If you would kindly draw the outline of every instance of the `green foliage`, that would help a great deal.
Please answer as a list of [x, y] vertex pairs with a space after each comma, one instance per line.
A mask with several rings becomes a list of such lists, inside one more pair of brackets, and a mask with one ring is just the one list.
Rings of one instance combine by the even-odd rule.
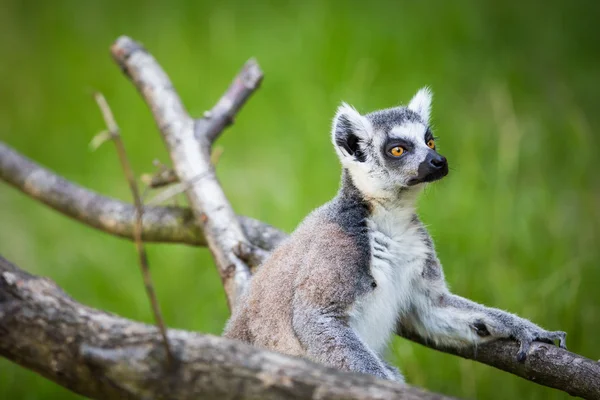
[[[147, 107], [110, 58], [107, 46], [123, 33], [143, 42], [165, 68], [193, 116], [211, 107], [247, 58], [256, 56], [267, 75], [262, 86], [218, 144], [225, 150], [218, 167], [219, 176], [237, 212], [256, 217], [290, 231], [313, 208], [328, 200], [336, 191], [340, 171], [329, 141], [329, 124], [337, 105], [344, 99], [364, 112], [405, 102], [423, 85], [430, 85], [435, 93], [433, 114], [439, 147], [451, 162], [450, 177], [430, 187], [420, 203], [421, 214], [432, 230], [450, 287], [458, 294], [520, 314], [552, 330], [567, 330], [570, 349], [594, 359], [600, 358], [596, 337], [600, 326], [599, 301], [600, 182], [597, 165], [600, 75], [596, 28], [599, 2], [581, 0], [568, 3], [454, 1], [283, 2], [265, 1], [176, 2], [70, 1], [3, 1], [0, 17], [0, 139], [63, 176], [107, 195], [131, 199], [114, 151], [109, 144], [91, 154], [88, 141], [105, 126], [90, 93], [101, 90], [113, 108], [136, 172], [149, 172], [153, 158], [168, 159]], [[29, 271], [51, 277], [81, 302], [149, 323], [152, 319], [140, 276], [133, 244], [93, 230], [61, 216], [0, 183], [0, 253]], [[158, 294], [168, 326], [219, 334], [228, 315], [220, 281], [207, 251], [178, 245], [150, 245], [149, 256]], [[395, 338], [391, 358], [404, 371], [410, 383], [464, 398], [567, 398], [563, 394], [479, 364], [429, 350]], [[29, 399], [76, 396], [28, 371], [0, 359], [0, 398]]]

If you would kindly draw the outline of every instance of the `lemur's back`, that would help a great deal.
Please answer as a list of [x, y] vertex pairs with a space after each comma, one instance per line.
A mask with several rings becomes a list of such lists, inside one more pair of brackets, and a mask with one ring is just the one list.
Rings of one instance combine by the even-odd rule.
[[[361, 245], [361, 234], [364, 233], [363, 218], [359, 215], [364, 211], [361, 205], [347, 199], [343, 201], [337, 198], [310, 214], [286, 241], [278, 247], [258, 270], [253, 278], [249, 289], [236, 308], [224, 332], [224, 336], [292, 355], [307, 356], [296, 335], [293, 326], [294, 293], [298, 290], [305, 292], [317, 303], [325, 300], [319, 298], [323, 288], [330, 287], [350, 288], [352, 292], [368, 290], [371, 284], [366, 268], [366, 263], [360, 255], [362, 245], [367, 245], [367, 238]], [[348, 293], [340, 293], [341, 300], [337, 306], [354, 297]], [[338, 267], [332, 269], [332, 264]]]
[[314, 225], [315, 218], [311, 214], [296, 230], [291, 237], [279, 246], [259, 268], [252, 280], [249, 290], [242, 298], [235, 310], [224, 332], [224, 336], [292, 355], [302, 355], [302, 348], [293, 331], [291, 320], [291, 307], [294, 286], [299, 270], [304, 263], [307, 248], [311, 245], [311, 233], [318, 232]]
[[[300, 241], [294, 241], [295, 245], [289, 239], [283, 243], [272, 253], [264, 264], [260, 266], [253, 278], [250, 287], [241, 299], [225, 329], [224, 336], [259, 346], [283, 352], [292, 355], [301, 355], [301, 347], [293, 332], [291, 324], [291, 306], [294, 282], [299, 268], [302, 264], [303, 255], [297, 245]], [[302, 242], [307, 240], [299, 228], [294, 234], [300, 236]]]

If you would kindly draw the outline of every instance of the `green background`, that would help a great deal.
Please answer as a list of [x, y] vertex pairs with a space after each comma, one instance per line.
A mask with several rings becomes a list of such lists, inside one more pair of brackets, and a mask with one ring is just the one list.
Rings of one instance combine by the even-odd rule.
[[[108, 47], [121, 33], [143, 42], [169, 74], [191, 114], [199, 116], [213, 105], [245, 60], [255, 55], [265, 72], [264, 82], [219, 143], [224, 150], [217, 171], [235, 210], [291, 231], [311, 209], [333, 197], [339, 181], [339, 166], [329, 141], [330, 120], [342, 99], [364, 112], [404, 103], [424, 84], [434, 89], [433, 118], [440, 151], [448, 157], [452, 171], [446, 179], [427, 188], [419, 209], [435, 240], [449, 284], [454, 292], [488, 305], [510, 310], [553, 330], [567, 330], [570, 350], [598, 360], [600, 249], [600, 181], [598, 177], [600, 57], [597, 27], [600, 5], [598, 1], [542, 2], [459, 1], [259, 2], [12, 1], [0, 1], [0, 139], [63, 176], [106, 195], [131, 199], [113, 148], [109, 144], [92, 153], [87, 144], [105, 126], [90, 93], [100, 89], [113, 107], [136, 173], [152, 172], [152, 159], [169, 160], [148, 109], [108, 55]], [[30, 271], [51, 277], [78, 301], [137, 320], [152, 321], [132, 244], [71, 221], [0, 182], [0, 254]], [[209, 253], [204, 249], [168, 244], [147, 246], [158, 294], [168, 326], [219, 335], [228, 316], [224, 295]], [[409, 383], [462, 398], [568, 398], [565, 394], [474, 362], [447, 355], [396, 338], [389, 358], [403, 370]], [[61, 387], [4, 360], [0, 360], [0, 399], [76, 398]]]

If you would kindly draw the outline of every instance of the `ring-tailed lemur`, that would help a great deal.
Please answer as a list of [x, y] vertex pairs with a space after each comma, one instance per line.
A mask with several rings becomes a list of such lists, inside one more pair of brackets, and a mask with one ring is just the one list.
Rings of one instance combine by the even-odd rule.
[[431, 238], [415, 213], [415, 200], [424, 183], [440, 179], [448, 173], [447, 159], [437, 152], [429, 122], [431, 94], [425, 87], [415, 95], [408, 106], [381, 110], [363, 116], [346, 104], [341, 105], [333, 121], [332, 139], [343, 168], [341, 188], [334, 199], [311, 213], [285, 242], [277, 248], [257, 271], [226, 327], [225, 336], [292, 355], [301, 356], [344, 370], [363, 372], [387, 379], [403, 381], [402, 375], [383, 360], [382, 355], [394, 330], [407, 330], [444, 345], [457, 346], [473, 345], [497, 338], [513, 338], [520, 342], [517, 360], [524, 360], [532, 341], [558, 342], [564, 348], [566, 333], [548, 331], [523, 318], [494, 308], [489, 308], [453, 294], [448, 289]]

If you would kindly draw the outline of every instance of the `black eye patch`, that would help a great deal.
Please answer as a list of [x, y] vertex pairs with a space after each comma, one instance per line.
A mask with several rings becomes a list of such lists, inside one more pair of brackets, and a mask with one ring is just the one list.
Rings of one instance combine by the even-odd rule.
[[403, 147], [405, 151], [409, 151], [413, 150], [415, 146], [413, 142], [409, 140], [397, 138], [393, 139], [391, 139], [387, 141], [384, 147], [384, 153], [389, 156], [390, 154], [391, 149], [398, 146]]

